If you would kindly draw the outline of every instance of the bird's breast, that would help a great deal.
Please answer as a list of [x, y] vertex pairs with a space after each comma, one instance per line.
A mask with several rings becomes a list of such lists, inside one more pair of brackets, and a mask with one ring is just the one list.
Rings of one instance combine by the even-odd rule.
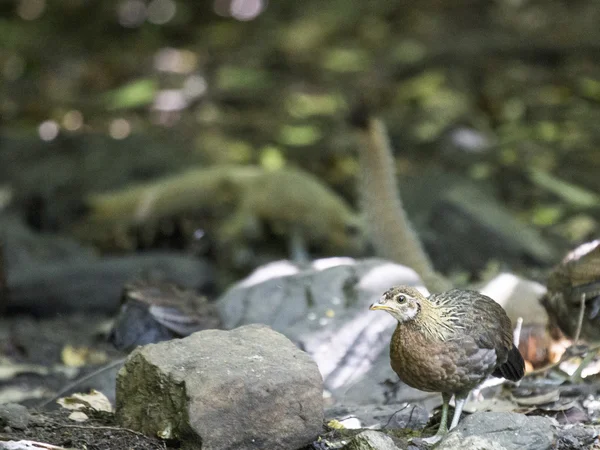
[[471, 389], [480, 383], [494, 370], [496, 363], [496, 354], [494, 350], [478, 348], [473, 340], [467, 337], [462, 340], [460, 338], [443, 341], [431, 339], [416, 330], [403, 326], [398, 326], [392, 338], [390, 349], [391, 366], [403, 382], [410, 386], [420, 390], [434, 392], [457, 392]]

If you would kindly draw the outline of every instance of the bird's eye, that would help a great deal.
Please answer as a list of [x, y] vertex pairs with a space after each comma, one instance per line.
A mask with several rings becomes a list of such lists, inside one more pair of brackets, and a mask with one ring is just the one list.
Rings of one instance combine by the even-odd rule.
[[400, 295], [397, 300], [398, 300], [399, 303], [404, 303], [406, 301], [406, 297], [404, 295]]

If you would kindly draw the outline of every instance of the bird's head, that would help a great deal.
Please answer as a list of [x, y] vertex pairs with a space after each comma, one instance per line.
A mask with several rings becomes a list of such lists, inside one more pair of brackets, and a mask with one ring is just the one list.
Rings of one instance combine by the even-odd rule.
[[378, 302], [374, 303], [370, 306], [370, 310], [385, 310], [400, 322], [406, 322], [414, 319], [420, 311], [423, 305], [423, 302], [427, 302], [426, 297], [415, 288], [408, 286], [396, 286], [386, 291], [380, 298]]

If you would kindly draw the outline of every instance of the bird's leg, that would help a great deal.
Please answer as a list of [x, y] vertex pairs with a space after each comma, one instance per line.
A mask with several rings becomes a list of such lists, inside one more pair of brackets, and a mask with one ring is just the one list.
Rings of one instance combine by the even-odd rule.
[[455, 409], [452, 422], [449, 429], [452, 430], [457, 426], [461, 416], [463, 408], [465, 404], [469, 394], [468, 392], [460, 395], [456, 394], [455, 397]]
[[436, 434], [441, 435], [446, 434], [448, 430], [447, 427], [449, 407], [449, 403], [453, 394], [442, 393], [442, 398], [443, 402], [442, 409], [442, 415], [439, 428]]
[[423, 439], [423, 441], [429, 444], [433, 444], [438, 442], [447, 434], [448, 430], [447, 426], [448, 418], [449, 402], [453, 394], [442, 393], [442, 401], [443, 399], [441, 418], [440, 424], [437, 432], [435, 435], [428, 438]]

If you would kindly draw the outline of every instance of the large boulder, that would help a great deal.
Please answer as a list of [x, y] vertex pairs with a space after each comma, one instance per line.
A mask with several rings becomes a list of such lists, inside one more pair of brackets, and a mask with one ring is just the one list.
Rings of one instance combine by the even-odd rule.
[[180, 440], [183, 448], [199, 448], [200, 442], [203, 450], [299, 448], [312, 442], [322, 430], [323, 420], [322, 379], [317, 366], [307, 354], [299, 349], [284, 336], [263, 325], [248, 325], [231, 331], [213, 330], [200, 331], [183, 339], [167, 341], [138, 348], [129, 356], [117, 379], [117, 415], [123, 426], [151, 435]]
[[[227, 291], [216, 303], [225, 329], [251, 323], [263, 323], [284, 334], [315, 359], [323, 376], [325, 388], [335, 399], [350, 403], [383, 403], [387, 390], [385, 380], [398, 380], [389, 363], [389, 342], [397, 322], [388, 314], [380, 314], [369, 311], [369, 305], [378, 299], [384, 291], [396, 284], [422, 286], [420, 279], [413, 270], [405, 266], [378, 259], [327, 258], [314, 261], [309, 267], [299, 267], [287, 261], [276, 262], [262, 267]], [[424, 394], [413, 392], [419, 398]]]

